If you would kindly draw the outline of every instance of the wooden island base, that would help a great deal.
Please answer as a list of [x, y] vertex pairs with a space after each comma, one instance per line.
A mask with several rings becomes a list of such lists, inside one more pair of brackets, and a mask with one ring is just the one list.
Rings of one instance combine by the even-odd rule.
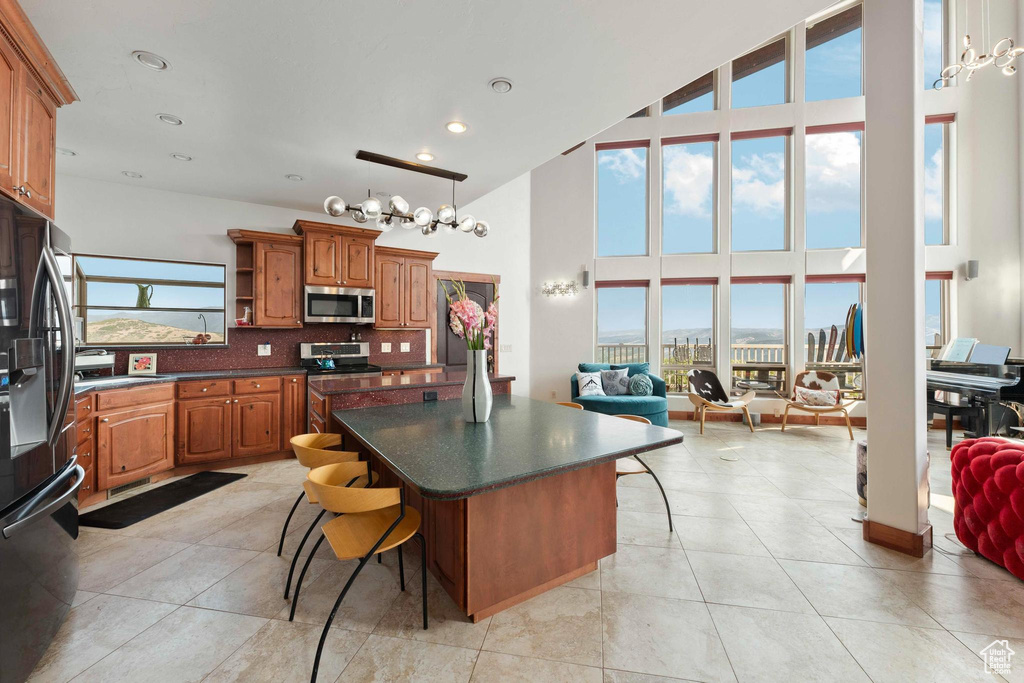
[[[615, 462], [606, 462], [455, 500], [424, 499], [412, 484], [405, 481], [379, 458], [370, 456], [384, 486], [405, 486], [407, 503], [421, 511], [427, 547], [428, 568], [462, 610], [474, 623], [597, 569], [599, 560], [616, 552]], [[366, 451], [357, 441], [346, 439], [346, 447]]]

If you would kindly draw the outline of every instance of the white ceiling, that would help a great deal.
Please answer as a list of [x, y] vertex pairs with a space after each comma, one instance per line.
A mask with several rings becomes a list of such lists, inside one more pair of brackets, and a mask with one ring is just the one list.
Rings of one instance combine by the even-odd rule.
[[[334, 0], [96, 0], [88, 2], [22, 0], [22, 6], [82, 100], [59, 111], [57, 144], [79, 154], [58, 157], [58, 172], [127, 184], [316, 211], [331, 193], [356, 201], [368, 190], [401, 193], [414, 205], [435, 206], [450, 196], [450, 182], [354, 160], [358, 148], [411, 160], [422, 149], [437, 155], [433, 165], [466, 173], [470, 179], [458, 185], [459, 204], [465, 204], [617, 122], [638, 109], [802, 20], [835, 0], [649, 0], [641, 3], [616, 0], [365, 0], [351, 3]], [[144, 69], [129, 57], [133, 50], [149, 50], [167, 59], [173, 67], [165, 73]], [[513, 92], [498, 96], [487, 85], [496, 75], [513, 79]], [[465, 120], [470, 130], [460, 136], [445, 131], [446, 121]], [[155, 119], [161, 111], [179, 116], [185, 124], [174, 128]], [[175, 152], [193, 156], [191, 163], [170, 158]], [[122, 177], [124, 170], [142, 173], [140, 181]], [[284, 179], [288, 173], [303, 175], [303, 183]]]

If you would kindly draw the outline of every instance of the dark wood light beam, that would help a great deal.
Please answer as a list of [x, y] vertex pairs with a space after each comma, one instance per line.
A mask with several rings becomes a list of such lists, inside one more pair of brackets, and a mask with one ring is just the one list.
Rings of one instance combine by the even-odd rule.
[[469, 177], [465, 174], [461, 173], [424, 165], [370, 152], [359, 150], [356, 155], [357, 159], [410, 171], [461, 182]]

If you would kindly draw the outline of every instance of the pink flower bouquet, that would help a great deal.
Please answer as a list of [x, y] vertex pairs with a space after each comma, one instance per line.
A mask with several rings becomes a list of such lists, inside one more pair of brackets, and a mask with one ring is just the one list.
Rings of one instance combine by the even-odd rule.
[[488, 350], [492, 348], [494, 332], [497, 321], [497, 296], [489, 305], [486, 311], [477, 303], [468, 297], [464, 282], [453, 282], [455, 298], [448, 294], [447, 288], [444, 289], [450, 308], [449, 328], [459, 337], [466, 340], [468, 350]]

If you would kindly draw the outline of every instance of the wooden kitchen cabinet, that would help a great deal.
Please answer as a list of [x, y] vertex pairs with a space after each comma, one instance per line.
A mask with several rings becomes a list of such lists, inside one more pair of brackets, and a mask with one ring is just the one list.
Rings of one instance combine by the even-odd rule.
[[258, 327], [301, 327], [302, 323], [303, 276], [302, 249], [299, 245], [286, 243], [264, 242], [256, 242], [254, 248], [255, 259], [254, 288], [254, 325]]
[[281, 451], [280, 431], [281, 427], [281, 394], [253, 394], [240, 396], [232, 400], [233, 456], [239, 457], [259, 455]]
[[232, 399], [218, 397], [206, 399], [193, 399], [179, 401], [177, 411], [177, 464], [187, 464], [226, 459], [232, 456]]
[[306, 432], [306, 379], [304, 375], [283, 377], [282, 402], [282, 450], [291, 451], [290, 441], [292, 437]]
[[118, 486], [172, 468], [174, 464], [174, 402], [168, 402], [146, 406], [126, 408], [98, 414], [96, 418], [96, 438], [95, 461], [98, 489], [102, 490]]
[[78, 100], [77, 95], [15, 0], [0, 0], [0, 191], [52, 219], [54, 211], [56, 112], [59, 107]]
[[433, 284], [432, 265], [437, 253], [382, 247], [377, 247], [375, 259], [376, 309], [375, 328], [398, 328], [425, 329], [430, 327], [432, 315], [430, 305], [433, 299]]
[[374, 288], [374, 240], [379, 233], [375, 230], [300, 220], [293, 225], [293, 230], [304, 238], [304, 283], [310, 286], [327, 286], [353, 288]]

